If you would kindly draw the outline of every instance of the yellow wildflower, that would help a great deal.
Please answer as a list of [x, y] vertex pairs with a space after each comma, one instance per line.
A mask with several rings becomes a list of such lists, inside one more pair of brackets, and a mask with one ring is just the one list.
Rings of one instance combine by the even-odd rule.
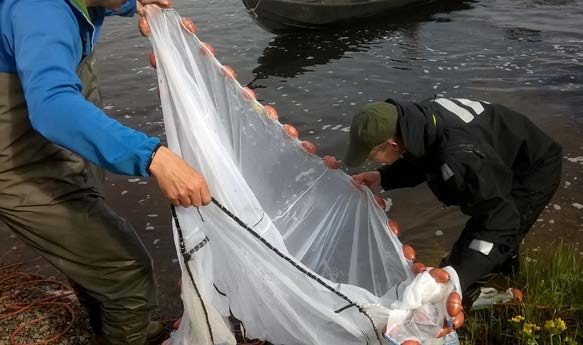
[[524, 320], [524, 317], [522, 315], [518, 315], [516, 316], [515, 316], [508, 321], [510, 321], [516, 323], [518, 323]]
[[550, 333], [554, 334], [558, 334], [566, 330], [566, 323], [560, 318], [556, 318], [558, 319], [544, 321], [546, 322], [545, 323], [544, 328]]
[[554, 320], [546, 320], [544, 326], [545, 330], [549, 331], [549, 332], [555, 329], [555, 325]]
[[529, 323], [524, 323], [522, 332], [528, 335], [532, 334], [535, 330], [536, 331], [540, 330], [540, 327], [535, 324]]

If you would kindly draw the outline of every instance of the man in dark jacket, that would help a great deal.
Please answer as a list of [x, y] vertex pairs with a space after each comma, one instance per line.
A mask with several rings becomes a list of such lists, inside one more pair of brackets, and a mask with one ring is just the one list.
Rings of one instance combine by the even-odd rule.
[[460, 206], [462, 212], [471, 217], [448, 257], [443, 260], [441, 266], [452, 265], [459, 274], [466, 305], [479, 291], [479, 287], [493, 274], [513, 275], [518, 268], [518, 246], [553, 195], [560, 184], [562, 157], [562, 148], [523, 115], [501, 105], [463, 99], [438, 98], [421, 103], [399, 102], [392, 100], [368, 104], [353, 119], [350, 134], [350, 145], [345, 161], [348, 166], [361, 165], [367, 158], [385, 164], [376, 171], [367, 172], [353, 176], [355, 184], [373, 187], [381, 185], [384, 190], [412, 187], [425, 181], [442, 204]]

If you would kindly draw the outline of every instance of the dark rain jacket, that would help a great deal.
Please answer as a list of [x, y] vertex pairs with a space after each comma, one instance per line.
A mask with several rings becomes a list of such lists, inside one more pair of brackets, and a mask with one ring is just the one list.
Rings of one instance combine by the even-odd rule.
[[[548, 160], [560, 158], [561, 147], [523, 115], [501, 105], [463, 99], [452, 99], [439, 98], [420, 103], [386, 101], [397, 106], [400, 131], [406, 152], [394, 163], [380, 168], [382, 187], [386, 190], [415, 186], [426, 181], [433, 192], [441, 202], [448, 206], [453, 205], [460, 206], [462, 212], [472, 217], [467, 225], [474, 234], [475, 238], [491, 242], [511, 245], [518, 233], [521, 216], [516, 204], [513, 189], [514, 181], [534, 172]], [[552, 188], [551, 181], [540, 181], [539, 189]]]

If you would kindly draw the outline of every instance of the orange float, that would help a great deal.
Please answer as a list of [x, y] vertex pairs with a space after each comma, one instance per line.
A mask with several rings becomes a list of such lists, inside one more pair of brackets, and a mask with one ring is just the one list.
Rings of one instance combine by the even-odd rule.
[[454, 317], [458, 315], [462, 310], [462, 300], [460, 295], [456, 292], [452, 292], [448, 297], [446, 303], [446, 309], [449, 316]]
[[522, 302], [523, 298], [523, 294], [520, 289], [516, 288], [512, 288], [511, 291], [514, 298], [516, 300], [520, 302]]
[[140, 17], [139, 22], [138, 20], [138, 25], [140, 33], [145, 37], [149, 37], [151, 33], [150, 27], [147, 21], [144, 17]]
[[208, 56], [215, 56], [215, 51], [211, 44], [204, 42], [201, 45], [201, 51], [203, 55]]
[[439, 268], [435, 268], [428, 272], [438, 283], [445, 283], [449, 281], [450, 277], [449, 273], [443, 269]]
[[154, 52], [150, 52], [149, 57], [149, 61], [151, 66], [155, 69], [157, 68], [157, 64], [156, 59]]
[[283, 127], [284, 132], [291, 138], [296, 139], [298, 138], [299, 134], [296, 128], [291, 125], [287, 124], [284, 124]]
[[340, 164], [334, 156], [326, 155], [322, 158], [322, 159], [325, 165], [330, 169], [338, 169]]
[[268, 118], [272, 119], [273, 120], [278, 120], [278, 114], [277, 110], [273, 107], [269, 105], [265, 105], [267, 106], [264, 106], [264, 111]]
[[418, 262], [414, 262], [412, 266], [412, 270], [416, 275], [427, 270], [426, 266], [422, 263]]
[[317, 154], [317, 147], [312, 143], [308, 141], [302, 141], [302, 143], [301, 144], [303, 149], [307, 152], [314, 155]]
[[226, 77], [230, 79], [235, 79], [237, 76], [236, 72], [229, 66], [225, 65], [222, 67], [221, 73]]
[[256, 94], [252, 89], [246, 86], [243, 89], [243, 93], [246, 99], [253, 101], [257, 99]]
[[438, 335], [437, 338], [440, 338], [452, 332], [453, 329], [452, 328], [448, 326], [444, 326]]
[[374, 199], [377, 205], [378, 206], [384, 211], [386, 207], [386, 205], [385, 200], [380, 196], [376, 195], [375, 194]]
[[407, 244], [405, 245], [403, 245], [402, 250], [403, 250], [403, 254], [406, 259], [410, 261], [414, 261], [416, 257], [416, 255], [415, 251], [412, 246], [411, 246]]
[[460, 328], [463, 324], [465, 320], [465, 316], [463, 312], [461, 312], [451, 321], [452, 325], [453, 328], [456, 329]]
[[400, 232], [400, 230], [399, 226], [397, 222], [391, 219], [389, 219], [388, 222], [389, 227], [394, 234], [398, 236]]
[[182, 18], [181, 20], [183, 28], [185, 29], [189, 32], [195, 35], [197, 26], [192, 22], [192, 20], [188, 18]]
[[403, 345], [421, 345], [421, 343], [417, 341], [413, 340], [407, 340], [400, 344]]

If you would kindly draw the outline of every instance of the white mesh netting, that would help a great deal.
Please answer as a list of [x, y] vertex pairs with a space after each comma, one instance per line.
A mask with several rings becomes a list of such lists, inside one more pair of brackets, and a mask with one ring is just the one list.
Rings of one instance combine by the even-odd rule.
[[[301, 142], [286, 135], [281, 124], [268, 116], [264, 107], [229, 74], [206, 45], [181, 25], [181, 18], [175, 11], [147, 8], [155, 56], [168, 145], [199, 171], [207, 181], [211, 194], [232, 216], [215, 204], [200, 208], [177, 208], [174, 230], [182, 271], [182, 295], [185, 311], [180, 327], [170, 340], [174, 344], [234, 344], [235, 340], [226, 318], [231, 315], [242, 321], [248, 338], [257, 338], [276, 344], [371, 344], [386, 343], [381, 333], [389, 321], [386, 337], [398, 343], [408, 339], [422, 341], [435, 337], [443, 327], [445, 298], [458, 285], [454, 271], [451, 283], [438, 285], [426, 272], [414, 277], [410, 263], [404, 257], [401, 242], [388, 226], [387, 215], [376, 205], [371, 190], [355, 188], [345, 172], [327, 168], [321, 158], [302, 149]], [[430, 277], [431, 281], [418, 285], [422, 277]], [[184, 259], [184, 251], [192, 257]]]

